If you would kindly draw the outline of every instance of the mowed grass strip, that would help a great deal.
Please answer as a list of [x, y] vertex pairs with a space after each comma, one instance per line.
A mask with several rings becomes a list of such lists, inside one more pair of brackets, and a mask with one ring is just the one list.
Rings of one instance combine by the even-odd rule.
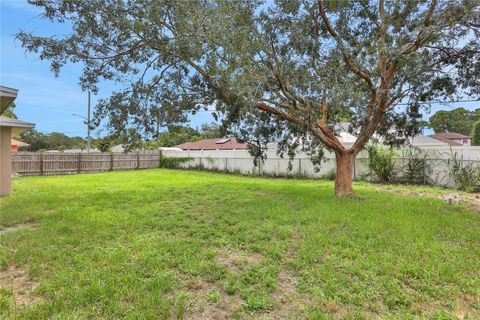
[[450, 206], [439, 200], [426, 198], [406, 198], [390, 193], [382, 193], [364, 183], [356, 185], [359, 198], [345, 199], [333, 197], [333, 183], [329, 181], [270, 179], [190, 171], [156, 169], [148, 170], [65, 176], [20, 178], [14, 180], [14, 194], [0, 199], [1, 226], [10, 230], [1, 235], [0, 313], [3, 318], [20, 319], [280, 319], [409, 319], [479, 319], [480, 313], [480, 215], [462, 207]]

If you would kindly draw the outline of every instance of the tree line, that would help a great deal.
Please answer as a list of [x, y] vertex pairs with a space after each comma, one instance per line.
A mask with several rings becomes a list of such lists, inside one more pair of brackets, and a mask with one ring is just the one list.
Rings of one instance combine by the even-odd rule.
[[[130, 145], [131, 137], [126, 135], [120, 136], [109, 136], [93, 138], [91, 142], [91, 147], [98, 149], [103, 152], [109, 152], [113, 146], [121, 144], [127, 146], [127, 148], [157, 149], [160, 147], [172, 147], [188, 141], [196, 141], [207, 138], [215, 138], [220, 137], [220, 130], [218, 125], [214, 124], [204, 124], [198, 129], [185, 126], [171, 126], [167, 131], [161, 132], [153, 139], [147, 140], [135, 140], [135, 143]], [[30, 145], [26, 150], [33, 151], [40, 151], [55, 150], [62, 151], [70, 149], [86, 149], [87, 143], [85, 138], [78, 136], [70, 137], [60, 132], [42, 133], [35, 130], [31, 130], [23, 133], [17, 138], [22, 141]]]

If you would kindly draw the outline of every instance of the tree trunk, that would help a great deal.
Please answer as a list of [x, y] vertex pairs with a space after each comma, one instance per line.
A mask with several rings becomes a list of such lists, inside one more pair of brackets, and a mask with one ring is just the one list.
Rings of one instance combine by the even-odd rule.
[[335, 195], [342, 197], [348, 196], [349, 197], [354, 197], [355, 193], [352, 186], [353, 173], [354, 167], [355, 156], [352, 152], [346, 151], [348, 152], [336, 152], [336, 165], [335, 188]]

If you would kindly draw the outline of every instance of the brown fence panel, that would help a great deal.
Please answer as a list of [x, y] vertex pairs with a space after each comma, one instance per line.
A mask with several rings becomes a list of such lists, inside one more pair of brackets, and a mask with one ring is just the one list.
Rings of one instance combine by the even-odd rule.
[[80, 168], [80, 172], [98, 172], [107, 171], [111, 170], [111, 158], [110, 154], [106, 153], [80, 153], [80, 162], [81, 166]]
[[139, 168], [152, 168], [159, 167], [160, 163], [161, 157], [159, 152], [145, 151], [140, 153], [139, 154]]
[[42, 153], [41, 156], [43, 166], [42, 167], [41, 174], [46, 175], [54, 175], [73, 174], [78, 173], [78, 154], [68, 153], [60, 153]]
[[33, 152], [21, 152], [17, 153], [12, 153], [12, 172], [16, 173], [20, 175], [40, 175], [41, 169], [41, 154]]
[[127, 170], [136, 169], [137, 167], [137, 153], [113, 153], [113, 170]]
[[67, 153], [59, 152], [54, 153], [24, 152], [12, 153], [12, 171], [19, 175], [58, 175], [108, 171], [111, 170], [127, 170], [159, 167], [161, 157], [159, 151], [141, 151], [143, 152], [119, 153]]

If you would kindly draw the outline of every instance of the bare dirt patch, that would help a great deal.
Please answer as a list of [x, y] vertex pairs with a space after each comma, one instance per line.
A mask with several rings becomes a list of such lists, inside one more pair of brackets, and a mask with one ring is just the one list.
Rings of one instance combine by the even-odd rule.
[[472, 319], [480, 317], [480, 310], [475, 310], [474, 306], [480, 304], [480, 298], [472, 296], [466, 295], [458, 298], [457, 300], [455, 312], [456, 317], [460, 320], [467, 319]]
[[41, 301], [41, 298], [35, 295], [34, 292], [38, 285], [39, 284], [31, 279], [26, 271], [22, 269], [14, 267], [11, 267], [6, 270], [0, 271], [0, 288], [12, 289], [13, 296], [17, 304], [35, 304]]
[[[215, 284], [205, 282], [201, 280], [194, 280], [187, 285], [188, 293], [185, 293], [185, 303], [184, 318], [197, 320], [210, 319], [215, 320], [234, 319], [233, 315], [235, 311], [241, 309], [243, 302], [239, 294], [230, 295], [228, 294]], [[171, 319], [178, 319], [177, 309], [172, 316]]]
[[278, 283], [279, 285], [272, 295], [274, 301], [275, 307], [274, 309], [260, 316], [259, 319], [304, 319], [308, 314], [316, 305], [315, 301], [307, 294], [303, 293], [298, 290], [299, 278], [286, 271], [281, 271], [278, 276]]
[[[188, 283], [185, 295], [185, 309], [183, 315], [185, 319], [203, 320], [208, 319], [220, 320], [227, 319], [235, 319], [235, 312], [241, 310], [244, 302], [238, 293], [231, 295], [227, 294], [224, 290], [214, 283], [208, 283], [201, 280], [193, 280]], [[315, 301], [309, 295], [298, 290], [299, 278], [287, 272], [283, 271], [278, 276], [278, 287], [272, 294], [275, 308], [267, 312], [255, 314], [254, 319], [261, 319], [278, 320], [283, 319], [298, 319], [305, 318], [308, 314], [316, 305]], [[339, 319], [344, 315], [344, 308], [337, 304], [334, 308], [330, 306], [327, 312]], [[178, 310], [176, 310], [170, 319], [176, 319]]]
[[221, 252], [216, 258], [217, 262], [222, 266], [233, 272], [238, 272], [240, 271], [249, 265], [258, 263], [265, 257], [259, 253], [255, 253], [249, 254], [244, 252], [240, 252], [232, 249], [224, 248]]
[[[219, 284], [207, 282], [201, 279], [194, 279], [187, 282], [186, 291], [182, 293], [177, 293], [177, 300], [182, 294], [184, 297], [183, 318], [188, 319], [200, 320], [209, 319], [217, 320], [230, 319], [235, 319], [234, 315], [236, 310], [241, 310], [244, 302], [239, 293], [233, 294], [228, 294]], [[248, 253], [226, 247], [222, 247], [216, 258], [216, 262], [231, 272], [240, 272], [250, 265], [260, 262], [264, 257], [261, 253]], [[171, 317], [171, 319], [176, 319], [179, 315], [179, 311], [177, 307]]]
[[11, 226], [5, 227], [0, 227], [0, 235], [6, 234], [7, 233], [16, 231], [22, 229], [30, 229], [34, 228], [38, 226], [38, 223], [26, 223], [22, 224], [19, 224]]
[[447, 309], [453, 313], [458, 320], [476, 319], [480, 319], [480, 310], [478, 307], [480, 304], [480, 298], [475, 296], [467, 295], [462, 295], [458, 297], [453, 305], [449, 304], [443, 304], [439, 301], [432, 303], [423, 302], [419, 304], [419, 314], [425, 317], [430, 318], [434, 317], [441, 310]]
[[462, 205], [468, 207], [470, 210], [480, 212], [480, 193], [471, 193], [463, 192], [455, 190], [448, 190], [446, 189], [436, 193], [423, 190], [414, 186], [394, 185], [396, 186], [377, 184], [373, 184], [373, 188], [376, 190], [390, 192], [388, 193], [400, 194], [406, 197], [423, 197], [439, 199], [447, 203], [454, 205]]
[[441, 199], [448, 203], [458, 205], [462, 205], [467, 206], [470, 210], [480, 212], [480, 194], [457, 193], [451, 193], [453, 194], [444, 195], [440, 196]]

